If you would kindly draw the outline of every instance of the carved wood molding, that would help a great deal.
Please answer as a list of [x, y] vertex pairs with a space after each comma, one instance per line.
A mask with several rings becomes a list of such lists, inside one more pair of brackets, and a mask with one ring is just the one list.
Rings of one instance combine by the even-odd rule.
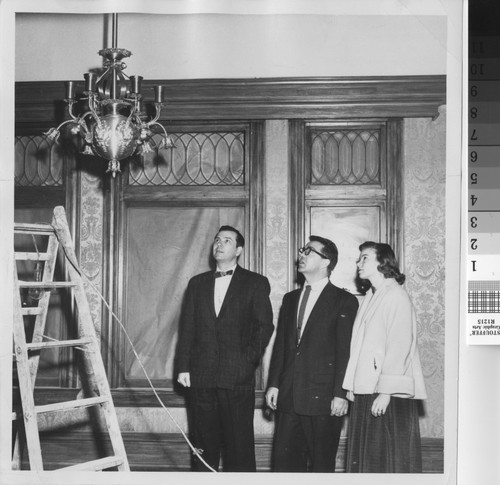
[[[143, 92], [146, 103], [153, 100], [153, 84], [164, 84], [166, 105], [162, 115], [161, 121], [177, 120], [292, 119], [303, 119], [379, 117], [437, 117], [439, 106], [446, 103], [446, 77], [442, 75], [430, 76], [362, 77], [277, 78], [247, 79], [152, 80], [143, 82]], [[65, 117], [64, 90], [64, 81], [44, 82], [16, 82], [16, 126], [19, 133], [31, 128], [53, 124]], [[83, 81], [77, 85], [77, 92], [83, 91]]]

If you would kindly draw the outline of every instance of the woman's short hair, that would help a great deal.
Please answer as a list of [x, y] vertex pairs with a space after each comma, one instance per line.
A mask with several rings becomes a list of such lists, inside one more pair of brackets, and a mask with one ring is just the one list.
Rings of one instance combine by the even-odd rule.
[[322, 244], [322, 248], [321, 252], [326, 258], [330, 260], [330, 262], [327, 268], [328, 274], [329, 276], [333, 270], [336, 266], [338, 261], [338, 249], [334, 242], [328, 239], [318, 236], [311, 235], [309, 238], [309, 241], [316, 241]]
[[371, 241], [367, 241], [359, 246], [359, 250], [361, 251], [372, 248], [375, 252], [377, 260], [379, 263], [378, 270], [383, 274], [385, 278], [394, 278], [401, 286], [404, 282], [406, 277], [401, 273], [393, 250], [390, 245], [383, 243], [378, 243]]

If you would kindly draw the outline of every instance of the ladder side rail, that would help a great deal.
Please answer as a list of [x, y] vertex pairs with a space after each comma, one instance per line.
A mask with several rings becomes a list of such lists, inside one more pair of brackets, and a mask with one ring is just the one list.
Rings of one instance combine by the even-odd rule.
[[14, 266], [14, 317], [13, 326], [14, 348], [19, 386], [19, 390], [21, 395], [24, 427], [29, 458], [30, 469], [36, 471], [42, 471], [43, 469], [40, 440], [38, 430], [37, 416], [35, 412], [35, 408], [32, 379], [30, 374], [28, 353], [24, 328], [24, 321], [20, 311], [21, 307], [21, 302], [17, 280], [17, 270]]
[[[36, 316], [31, 343], [38, 343], [42, 342], [45, 329], [51, 294], [51, 292], [43, 290], [43, 294], [38, 304], [41, 309], [40, 313]], [[56, 264], [59, 245], [59, 242], [55, 234], [49, 236], [47, 251], [48, 258], [44, 265], [42, 280], [45, 283], [53, 281]], [[35, 384], [40, 358], [40, 352], [37, 352], [30, 357], [30, 373], [34, 390]]]
[[108, 398], [108, 404], [104, 403], [102, 407], [114, 453], [124, 457], [124, 463], [118, 467], [120, 471], [129, 471], [129, 467], [125, 448], [114, 406], [105, 368], [100, 354], [101, 350], [98, 344], [97, 337], [82, 277], [77, 267], [77, 260], [63, 206], [54, 208], [54, 217], [53, 224], [56, 230], [58, 238], [68, 260], [67, 269], [71, 280], [77, 283], [74, 289], [74, 295], [77, 307], [79, 338], [91, 338], [92, 342], [87, 345], [88, 352], [83, 352], [87, 376], [96, 387], [101, 395]]
[[[34, 393], [40, 358], [41, 354], [40, 349], [35, 352], [29, 350], [30, 344], [41, 344], [45, 330], [50, 298], [50, 290], [41, 289], [42, 294], [37, 307], [20, 307], [21, 315], [37, 315], [33, 324], [33, 334], [30, 343], [25, 344], [28, 350], [27, 356], [32, 389], [32, 393]], [[49, 225], [42, 225], [48, 227], [52, 230], [40, 232], [38, 224], [34, 227], [27, 225], [18, 233], [33, 234], [40, 236], [48, 236], [48, 243], [46, 252], [38, 253], [39, 257], [35, 257], [37, 253], [30, 254], [27, 259], [33, 261], [39, 260], [44, 262], [42, 278], [42, 283], [52, 282], [54, 275], [57, 258], [59, 243], [55, 235], [54, 229]], [[20, 469], [22, 456], [21, 445], [21, 430], [15, 436], [13, 460], [13, 465], [14, 469]], [[20, 253], [16, 252], [16, 259], [25, 259], [27, 253]], [[17, 272], [15, 272], [15, 280], [19, 286], [19, 282]], [[30, 442], [25, 435], [24, 441]], [[30, 435], [29, 440], [33, 439]]]
[[[22, 466], [22, 455], [23, 451], [22, 442], [21, 438], [19, 436], [22, 431], [18, 430], [16, 434], [16, 438], [14, 444], [14, 448], [13, 450], [11, 464], [12, 470], [21, 470]], [[23, 444], [27, 441], [24, 439]]]

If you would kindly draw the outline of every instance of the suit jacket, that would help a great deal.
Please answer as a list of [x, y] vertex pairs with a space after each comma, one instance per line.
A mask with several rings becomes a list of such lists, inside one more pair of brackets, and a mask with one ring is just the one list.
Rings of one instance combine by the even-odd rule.
[[304, 415], [330, 415], [331, 402], [334, 397], [346, 398], [346, 392], [341, 388], [349, 356], [351, 333], [358, 306], [356, 297], [328, 282], [316, 302], [308, 319], [298, 346], [296, 340], [297, 313], [301, 290], [295, 290], [285, 295], [280, 313], [269, 373], [268, 386], [279, 388], [277, 407], [278, 411], [289, 412], [293, 411]]
[[272, 310], [269, 298], [270, 286], [266, 277], [237, 266], [233, 275], [218, 316], [216, 316], [214, 305], [214, 285], [215, 279], [213, 271], [200, 274], [192, 278], [187, 287], [180, 324], [177, 354], [177, 372], [190, 372], [191, 385], [198, 388], [253, 389], [255, 369], [267, 345], [274, 330]]

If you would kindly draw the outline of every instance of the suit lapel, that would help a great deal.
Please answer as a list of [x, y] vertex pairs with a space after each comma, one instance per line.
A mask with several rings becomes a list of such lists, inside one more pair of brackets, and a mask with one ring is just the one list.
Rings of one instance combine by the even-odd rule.
[[[234, 297], [241, 291], [242, 282], [244, 278], [243, 273], [240, 267], [236, 266], [233, 274], [228, 288], [221, 307], [218, 317], [219, 319], [224, 313], [226, 308]], [[212, 301], [213, 299], [215, 282], [212, 282]], [[213, 300], [212, 302], [212, 306], [214, 309], [214, 315], [215, 311]]]
[[214, 320], [216, 318], [214, 298], [215, 279], [213, 272], [208, 272], [206, 280], [203, 284], [204, 297], [206, 298], [205, 308], [209, 308], [210, 316]]
[[290, 313], [287, 320], [292, 328], [287, 333], [293, 340], [295, 344], [297, 343], [298, 317], [298, 309], [301, 293], [300, 289], [295, 291], [290, 298], [289, 311]]
[[309, 332], [311, 328], [315, 326], [324, 316], [330, 314], [338, 303], [336, 296], [337, 296], [337, 292], [334, 286], [329, 281], [323, 289], [314, 306], [305, 325], [300, 342], [302, 342]]

